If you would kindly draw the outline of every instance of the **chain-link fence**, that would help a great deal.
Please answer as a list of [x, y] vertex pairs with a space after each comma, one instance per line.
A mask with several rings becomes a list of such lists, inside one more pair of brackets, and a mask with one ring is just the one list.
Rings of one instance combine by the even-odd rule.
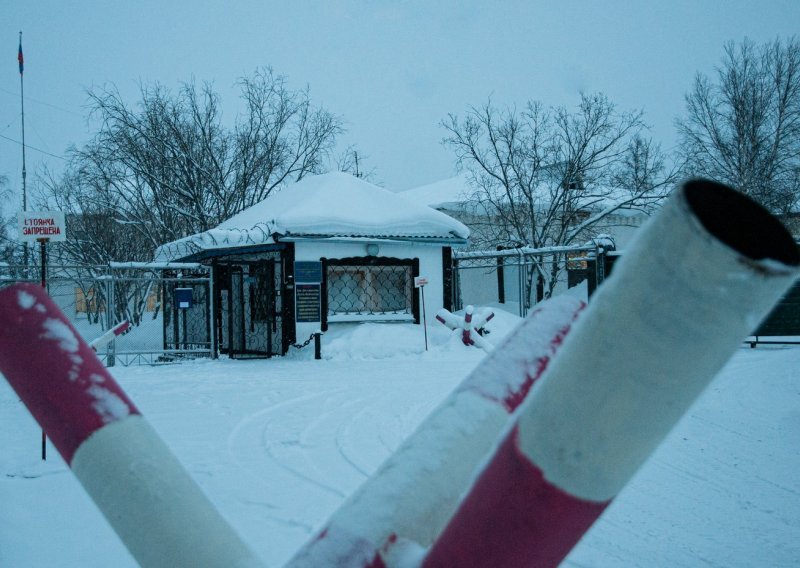
[[[129, 331], [98, 350], [98, 355], [108, 366], [167, 362], [194, 356], [208, 356], [212, 353], [210, 283], [209, 269], [198, 264], [111, 263], [105, 266], [47, 266], [46, 285], [49, 294], [79, 332], [87, 341], [91, 341], [125, 319], [130, 323]], [[0, 265], [0, 287], [19, 282], [41, 283], [40, 268]]]
[[604, 278], [603, 261], [606, 252], [613, 249], [612, 242], [598, 242], [580, 246], [554, 247], [535, 249], [526, 247], [483, 251], [453, 251], [453, 271], [455, 280], [453, 305], [456, 310], [468, 305], [504, 305], [508, 311], [515, 312], [524, 317], [533, 305], [544, 299], [568, 291], [585, 299]]

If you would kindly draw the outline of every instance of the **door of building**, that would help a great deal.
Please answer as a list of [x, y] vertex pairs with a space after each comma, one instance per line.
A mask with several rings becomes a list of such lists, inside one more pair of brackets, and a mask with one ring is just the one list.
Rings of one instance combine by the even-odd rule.
[[283, 306], [281, 258], [278, 252], [260, 256], [259, 260], [236, 262], [217, 263], [218, 319], [217, 324], [220, 352], [229, 354], [232, 358], [270, 357], [283, 354]]

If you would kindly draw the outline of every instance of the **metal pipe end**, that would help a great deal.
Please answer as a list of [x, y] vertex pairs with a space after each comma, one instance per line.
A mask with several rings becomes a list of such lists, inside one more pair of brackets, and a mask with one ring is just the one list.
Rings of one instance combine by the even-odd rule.
[[771, 259], [792, 267], [800, 266], [800, 251], [792, 236], [780, 220], [751, 198], [725, 185], [705, 179], [692, 179], [683, 184], [683, 191], [690, 209], [703, 226], [710, 234], [749, 259], [754, 260]]

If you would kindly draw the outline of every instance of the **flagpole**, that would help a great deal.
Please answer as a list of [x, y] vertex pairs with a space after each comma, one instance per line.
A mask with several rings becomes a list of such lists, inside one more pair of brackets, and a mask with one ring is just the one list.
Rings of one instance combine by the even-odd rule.
[[[22, 30], [19, 33], [19, 46], [18, 57], [20, 77], [21, 109], [22, 143], [22, 205], [23, 213], [27, 211], [26, 173], [25, 136], [24, 105], [24, 92], [23, 69], [22, 38]], [[28, 268], [29, 256], [28, 243], [24, 242], [23, 257], [24, 270], [27, 275]]]
[[[22, 132], [22, 202], [23, 216], [27, 209], [26, 174], [25, 137], [24, 108], [24, 61], [22, 47], [22, 30], [19, 34], [18, 65], [19, 63], [20, 82], [21, 122]], [[26, 278], [28, 276], [29, 252], [28, 242], [23, 242], [23, 273]], [[46, 460], [47, 453], [46, 448], [46, 443], [47, 439], [45, 431], [42, 428], [41, 439], [41, 459]], [[42, 286], [45, 287], [45, 245], [42, 241]]]

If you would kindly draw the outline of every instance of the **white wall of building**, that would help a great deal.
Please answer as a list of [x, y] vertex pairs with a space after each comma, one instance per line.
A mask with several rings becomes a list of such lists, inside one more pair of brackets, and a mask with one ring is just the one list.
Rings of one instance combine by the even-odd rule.
[[[295, 242], [295, 261], [319, 261], [323, 258], [336, 259], [367, 256], [367, 244], [377, 244], [379, 251], [377, 257], [419, 260], [419, 275], [428, 278], [428, 283], [425, 288], [425, 307], [429, 322], [433, 320], [434, 315], [443, 305], [444, 279], [442, 261], [442, 245], [422, 243], [395, 243], [378, 240], [373, 241], [359, 240], [351, 242], [305, 241]], [[320, 328], [320, 323], [297, 322], [296, 335], [298, 341], [304, 340], [312, 333]], [[329, 327], [337, 325], [331, 321]], [[418, 294], [420, 290], [413, 292]]]
[[598, 222], [593, 229], [595, 233], [604, 233], [609, 235], [613, 238], [617, 251], [624, 251], [637, 233], [638, 229], [649, 219], [649, 216], [643, 213], [626, 212], [623, 214], [613, 214]]

